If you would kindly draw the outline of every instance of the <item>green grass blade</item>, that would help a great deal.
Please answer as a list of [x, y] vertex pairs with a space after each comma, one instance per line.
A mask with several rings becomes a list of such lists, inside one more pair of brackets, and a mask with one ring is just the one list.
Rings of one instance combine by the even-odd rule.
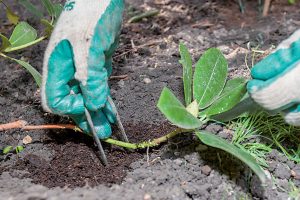
[[194, 99], [196, 99], [199, 104], [200, 109], [204, 109], [213, 103], [218, 97], [222, 91], [226, 82], [228, 65], [226, 60], [222, 53], [217, 48], [211, 48], [205, 52], [196, 64], [193, 82], [193, 91]]
[[259, 178], [263, 184], [267, 181], [267, 178], [265, 173], [263, 169], [259, 166], [254, 158], [247, 152], [239, 148], [225, 140], [213, 134], [206, 131], [202, 131], [200, 132], [196, 132], [197, 137], [205, 144], [209, 146], [224, 150], [225, 151], [236, 157], [246, 164], [248, 167], [252, 169]]
[[43, 12], [41, 11], [34, 5], [28, 0], [18, 0], [21, 5], [26, 8], [29, 12], [35, 16], [40, 19], [41, 18], [43, 17]]
[[53, 5], [54, 11], [54, 16], [56, 20], [60, 15], [63, 10], [63, 6], [60, 4], [55, 4]]
[[198, 128], [202, 126], [202, 122], [191, 114], [186, 109], [182, 104], [168, 88], [164, 88], [159, 99], [157, 106], [159, 109], [166, 117], [170, 122], [179, 127], [186, 129], [193, 129]]
[[9, 58], [12, 60], [16, 62], [22, 66], [32, 75], [36, 82], [39, 87], [41, 86], [42, 82], [42, 77], [40, 73], [32, 66], [27, 62], [20, 60], [12, 58]]
[[12, 24], [17, 25], [19, 21], [19, 16], [14, 13], [8, 6], [6, 10], [6, 15], [8, 19]]
[[182, 64], [183, 68], [183, 81], [184, 87], [185, 103], [187, 107], [192, 101], [192, 72], [192, 59], [190, 54], [186, 46], [182, 43], [179, 44], [179, 49], [181, 57], [180, 61], [178, 61]]
[[31, 26], [28, 23], [24, 22], [20, 22], [15, 28], [9, 40], [9, 41], [11, 44], [10, 48], [21, 46], [28, 43], [33, 42], [37, 37], [37, 31]]
[[10, 40], [5, 36], [0, 33], [0, 37], [2, 41], [2, 44], [0, 48], [0, 52], [2, 50], [4, 50], [10, 46], [12, 44], [8, 41]]
[[210, 116], [218, 114], [227, 111], [232, 108], [238, 103], [239, 103], [247, 91], [246, 88], [246, 80], [242, 78], [234, 78], [236, 79], [229, 80], [226, 84], [224, 89], [217, 100], [209, 107], [201, 113]]
[[46, 9], [48, 13], [51, 17], [55, 17], [55, 11], [54, 4], [49, 0], [41, 0], [43, 5]]

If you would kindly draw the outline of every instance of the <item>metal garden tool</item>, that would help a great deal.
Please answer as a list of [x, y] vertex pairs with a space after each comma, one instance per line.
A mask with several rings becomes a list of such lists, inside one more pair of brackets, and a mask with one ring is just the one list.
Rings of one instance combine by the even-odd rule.
[[[99, 150], [99, 154], [101, 162], [102, 162], [104, 166], [108, 165], [107, 156], [106, 158], [105, 152], [103, 148], [100, 140], [97, 135], [91, 116], [88, 110], [85, 107], [85, 114], [89, 125], [92, 131], [92, 133], [94, 140], [96, 143]], [[117, 135], [118, 139], [119, 139], [125, 142], [129, 142], [123, 126], [121, 122], [120, 117], [118, 113], [115, 105], [111, 97], [108, 97], [108, 101], [112, 107], [112, 109], [116, 116], [116, 121], [118, 128]]]

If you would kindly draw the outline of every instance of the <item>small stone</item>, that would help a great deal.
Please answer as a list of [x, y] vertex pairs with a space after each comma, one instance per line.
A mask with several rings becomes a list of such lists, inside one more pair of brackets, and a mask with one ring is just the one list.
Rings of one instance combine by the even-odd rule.
[[294, 161], [289, 160], [289, 161], [286, 162], [286, 163], [290, 169], [293, 169], [296, 165]]
[[272, 160], [269, 164], [268, 170], [271, 172], [273, 172], [275, 170], [278, 163], [279, 162], [273, 161]]
[[277, 160], [278, 158], [277, 157], [279, 156], [278, 151], [273, 149], [269, 155], [269, 158], [272, 159]]
[[175, 164], [180, 166], [181, 164], [182, 166], [183, 161], [182, 160], [178, 158], [179, 159], [176, 159], [173, 161]]
[[125, 84], [124, 80], [121, 80], [117, 83], [119, 87], [123, 88]]
[[221, 126], [217, 124], [210, 124], [204, 129], [207, 131], [215, 133], [220, 132], [218, 131], [222, 130], [222, 126]]
[[144, 77], [143, 82], [147, 84], [151, 83], [151, 79], [149, 78], [145, 78]]
[[22, 143], [26, 145], [27, 144], [33, 143], [32, 142], [32, 138], [28, 135], [24, 137], [22, 141]]
[[279, 155], [278, 157], [278, 161], [282, 163], [286, 163], [288, 160], [288, 158], [284, 155]]
[[208, 148], [206, 145], [200, 144], [195, 148], [196, 151], [201, 152], [206, 151]]
[[148, 193], [145, 194], [143, 199], [146, 200], [151, 200], [152, 199], [150, 194], [146, 194]]
[[295, 178], [293, 179], [300, 180], [300, 167], [298, 166], [294, 167], [291, 171], [291, 175]]
[[218, 134], [221, 138], [226, 139], [228, 139], [229, 135], [227, 131], [220, 131]]
[[289, 189], [289, 183], [287, 179], [282, 179], [284, 180], [278, 180], [277, 183], [278, 186], [286, 190], [287, 192]]
[[206, 165], [204, 166], [202, 166], [201, 169], [202, 173], [208, 176], [210, 174], [211, 170], [212, 170], [210, 166]]
[[284, 164], [280, 163], [279, 162], [274, 172], [274, 175], [279, 178], [282, 179], [289, 179], [291, 175], [289, 168], [288, 170], [287, 168]]

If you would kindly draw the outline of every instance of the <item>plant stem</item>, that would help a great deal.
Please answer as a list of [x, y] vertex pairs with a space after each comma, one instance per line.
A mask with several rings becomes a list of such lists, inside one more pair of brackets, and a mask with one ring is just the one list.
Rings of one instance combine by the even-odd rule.
[[128, 23], [133, 23], [138, 22], [144, 18], [147, 18], [152, 17], [158, 14], [159, 14], [159, 10], [152, 10], [148, 11], [144, 13], [134, 16], [128, 20]]
[[9, 47], [4, 50], [4, 52], [8, 53], [11, 52], [23, 49], [36, 44], [47, 38], [47, 36], [43, 36], [33, 41], [20, 46], [14, 47]]
[[[166, 141], [182, 133], [188, 132], [192, 131], [190, 130], [180, 128], [178, 128], [161, 137], [152, 140], [139, 143], [129, 143], [109, 138], [103, 140], [104, 142], [118, 146], [130, 149], [143, 149], [157, 146]], [[70, 124], [45, 125], [27, 125], [27, 121], [20, 120], [18, 121], [5, 124], [0, 124], [0, 131], [4, 131], [12, 129], [34, 130], [47, 129], [69, 129], [81, 132], [83, 132], [81, 129], [74, 125]]]
[[181, 133], [187, 132], [191, 131], [189, 130], [178, 128], [164, 136], [157, 138], [147, 142], [135, 143], [128, 143], [116, 140], [109, 138], [102, 141], [119, 146], [126, 148], [133, 149], [143, 149], [157, 146], [171, 138], [172, 138]]

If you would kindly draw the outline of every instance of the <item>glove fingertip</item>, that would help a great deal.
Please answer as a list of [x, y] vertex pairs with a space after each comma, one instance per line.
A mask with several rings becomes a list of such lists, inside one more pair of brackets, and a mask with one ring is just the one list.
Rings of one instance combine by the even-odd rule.
[[248, 82], [247, 85], [247, 89], [249, 93], [254, 93], [260, 90], [264, 87], [265, 87], [266, 83], [264, 81], [258, 80], [252, 80]]
[[284, 118], [286, 122], [287, 123], [293, 126], [300, 126], [300, 105], [296, 105], [298, 106], [292, 106], [291, 108], [287, 109], [284, 111], [283, 110]]

